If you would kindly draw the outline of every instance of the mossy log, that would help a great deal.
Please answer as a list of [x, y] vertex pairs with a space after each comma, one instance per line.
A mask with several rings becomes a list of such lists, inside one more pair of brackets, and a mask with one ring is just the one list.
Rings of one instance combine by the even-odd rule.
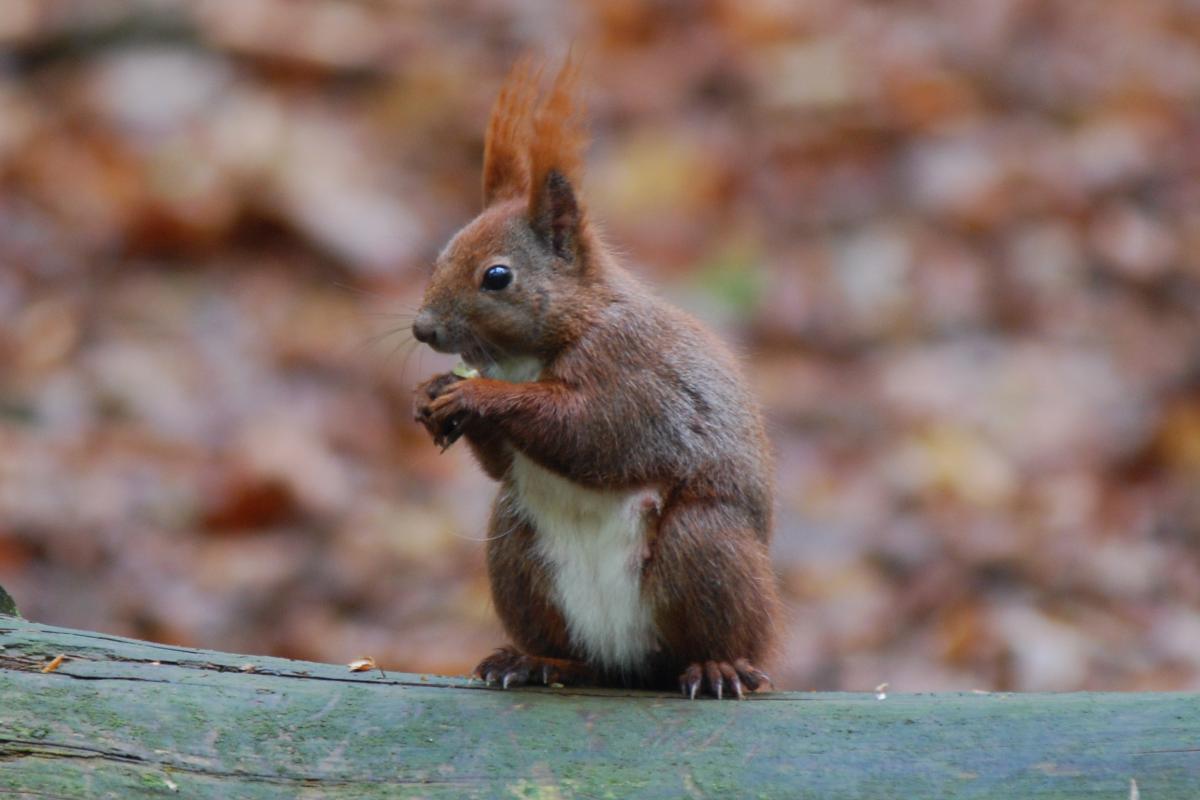
[[[694, 798], [1129, 798], [1133, 780], [1145, 800], [1200, 797], [1200, 696], [1192, 694], [891, 694], [767, 693], [743, 701], [689, 700], [667, 694], [579, 689], [498, 690], [469, 680], [378, 671], [352, 673], [346, 667], [166, 646], [0, 617], [0, 796], [76, 798], [184, 797], [191, 798]], [[66, 656], [55, 670], [42, 671], [60, 655]]]

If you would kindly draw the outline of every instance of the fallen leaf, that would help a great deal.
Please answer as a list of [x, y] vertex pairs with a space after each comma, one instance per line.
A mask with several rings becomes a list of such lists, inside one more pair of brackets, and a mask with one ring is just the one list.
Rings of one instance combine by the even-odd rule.
[[362, 672], [370, 670], [376, 667], [374, 659], [369, 656], [357, 659], [347, 664], [347, 666], [351, 672]]

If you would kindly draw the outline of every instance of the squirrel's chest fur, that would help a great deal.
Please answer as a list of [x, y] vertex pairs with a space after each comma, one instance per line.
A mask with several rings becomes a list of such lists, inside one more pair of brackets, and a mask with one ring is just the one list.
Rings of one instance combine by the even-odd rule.
[[[585, 488], [539, 465], [514, 449], [508, 480], [515, 503], [536, 532], [536, 549], [550, 577], [553, 599], [565, 619], [571, 643], [593, 664], [619, 674], [634, 675], [644, 669], [657, 641], [652, 612], [642, 595], [641, 578], [650, 514], [661, 502], [655, 490], [605, 491]], [[491, 377], [518, 382], [536, 380], [543, 366], [534, 358], [521, 358], [497, 364], [485, 370]]]
[[565, 619], [571, 641], [593, 663], [613, 672], [631, 674], [644, 668], [657, 640], [652, 614], [641, 594], [641, 574], [649, 514], [657, 503], [657, 494], [650, 490], [600, 491], [582, 487], [544, 468], [519, 453], [514, 453], [509, 477], [516, 502], [537, 532], [537, 549], [551, 578], [554, 599]]

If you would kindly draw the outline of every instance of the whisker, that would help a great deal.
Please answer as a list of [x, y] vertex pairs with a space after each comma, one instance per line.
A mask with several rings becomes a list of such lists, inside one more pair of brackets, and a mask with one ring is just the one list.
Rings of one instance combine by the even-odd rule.
[[410, 313], [384, 312], [362, 312], [363, 316], [375, 318], [385, 318], [401, 320], [414, 320], [418, 315], [415, 311]]
[[476, 331], [472, 331], [472, 335], [475, 339], [484, 355], [490, 362], [492, 367], [499, 368], [499, 359], [493, 351], [499, 351], [500, 357], [506, 357], [508, 354], [506, 350], [480, 332]]
[[[403, 359], [399, 376], [402, 382], [407, 372], [408, 364], [414, 352], [418, 350], [417, 345], [409, 348]], [[417, 344], [415, 339], [410, 343], [415, 345]]]
[[399, 377], [402, 383], [407, 372], [407, 367], [412, 355], [418, 348], [419, 343], [413, 335], [409, 324], [405, 323], [371, 336], [366, 337], [359, 347], [359, 352], [377, 348], [388, 339], [393, 336], [397, 337], [395, 344], [389, 349], [386, 355], [376, 361], [376, 368], [380, 374], [394, 362], [398, 354], [403, 351], [403, 355]]
[[457, 538], [467, 541], [479, 543], [483, 543], [498, 540], [506, 537], [514, 533], [521, 523], [522, 519], [516, 518], [508, 529], [496, 535], [479, 538], [472, 537], [457, 533], [451, 530], [451, 534]]
[[396, 305], [402, 309], [408, 311], [417, 312], [417, 307], [408, 304], [400, 302], [395, 296], [373, 291], [342, 281], [332, 281], [331, 285], [335, 288], [364, 297], [385, 301], [392, 305]]
[[401, 348], [407, 345], [415, 344], [416, 340], [410, 335], [408, 339], [403, 338], [399, 340], [389, 353], [388, 357], [385, 360], [385, 364], [394, 358]]
[[381, 343], [386, 339], [395, 335], [402, 335], [401, 341], [406, 342], [414, 339], [409, 326], [405, 325], [401, 325], [371, 336], [366, 339], [363, 344], [364, 347], [372, 347]]
[[471, 335], [476, 348], [486, 361], [485, 367], [498, 368], [498, 364], [497, 360], [492, 353], [490, 349], [478, 334], [472, 331]]

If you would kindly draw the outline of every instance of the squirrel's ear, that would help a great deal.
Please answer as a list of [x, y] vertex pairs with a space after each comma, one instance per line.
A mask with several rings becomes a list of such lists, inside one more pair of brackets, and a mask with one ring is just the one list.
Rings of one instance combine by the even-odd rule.
[[559, 257], [567, 261], [574, 260], [582, 216], [575, 192], [568, 178], [556, 169], [551, 169], [546, 175], [540, 190], [535, 192], [530, 212], [530, 221], [534, 230], [553, 251]]
[[516, 62], [503, 85], [492, 110], [485, 138], [483, 176], [483, 190], [484, 206], [488, 207], [498, 200], [521, 197], [529, 191], [529, 156], [531, 115], [540, 69], [534, 70], [530, 57], [524, 57]]
[[580, 184], [586, 138], [581, 107], [574, 93], [579, 74], [578, 61], [569, 57], [558, 74], [548, 95], [538, 109], [533, 121], [533, 138], [530, 150], [531, 178], [529, 204], [529, 219], [534, 230], [562, 259], [573, 260], [584, 241], [582, 234], [584, 214], [576, 193]]

